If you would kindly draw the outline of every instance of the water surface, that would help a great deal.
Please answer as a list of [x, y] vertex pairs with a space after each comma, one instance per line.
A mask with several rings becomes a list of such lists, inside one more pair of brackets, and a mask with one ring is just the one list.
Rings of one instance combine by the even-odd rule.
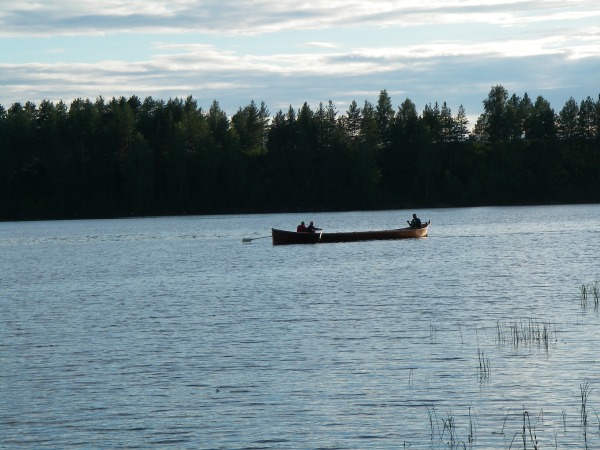
[[[312, 221], [329, 232], [401, 227], [413, 211], [150, 218], [107, 220], [0, 223], [0, 446], [8, 448], [201, 448], [205, 449], [280, 448], [447, 448], [455, 443], [486, 449], [523, 448], [522, 425], [537, 436], [539, 448], [581, 448], [599, 446], [598, 417], [590, 412], [588, 434], [584, 437], [581, 421], [581, 388], [589, 385], [588, 410], [600, 410], [598, 352], [600, 318], [592, 300], [582, 307], [580, 287], [599, 280], [600, 205], [518, 208], [470, 208], [415, 211], [422, 219], [433, 221], [428, 239], [273, 247], [268, 238], [271, 227], [293, 229], [300, 220]], [[244, 245], [246, 237], [261, 238]]]

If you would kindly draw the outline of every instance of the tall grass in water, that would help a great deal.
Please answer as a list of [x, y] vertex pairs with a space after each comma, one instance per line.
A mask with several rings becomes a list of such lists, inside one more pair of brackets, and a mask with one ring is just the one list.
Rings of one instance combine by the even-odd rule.
[[598, 281], [594, 281], [596, 282], [581, 285], [580, 290], [580, 302], [582, 308], [587, 308], [591, 302], [596, 310], [600, 307], [600, 286]]
[[489, 358], [484, 354], [482, 350], [478, 349], [479, 371], [479, 376], [480, 380], [490, 379], [491, 374], [491, 368]]
[[[500, 430], [491, 434], [501, 434], [505, 438], [503, 449], [514, 450], [538, 450], [550, 448], [579, 448], [587, 450], [600, 447], [597, 442], [600, 438], [600, 417], [590, 403], [590, 395], [593, 389], [590, 385], [590, 380], [580, 383], [580, 393], [579, 404], [573, 403], [574, 407], [580, 409], [579, 425], [575, 419], [569, 428], [567, 421], [567, 413], [565, 409], [558, 411], [554, 410], [550, 412], [550, 423], [559, 426], [559, 430], [554, 430], [554, 446], [549, 446], [551, 439], [541, 433], [551, 431], [546, 425], [548, 411], [541, 409], [537, 415], [530, 412], [523, 406], [521, 412], [516, 411], [512, 415], [510, 408], [506, 413]], [[438, 417], [435, 406], [426, 406], [429, 417], [430, 435], [429, 448], [434, 449], [463, 450], [477, 448], [475, 418], [469, 406], [468, 417], [461, 416], [457, 419], [449, 413], [444, 417]], [[572, 433], [567, 430], [579, 427], [580, 433]], [[558, 436], [561, 430], [565, 441], [559, 442]], [[405, 447], [411, 448], [412, 444], [405, 441]], [[470, 423], [460, 424], [460, 418]]]
[[583, 436], [584, 437], [585, 449], [588, 449], [588, 435], [587, 430], [589, 422], [588, 419], [588, 415], [589, 413], [587, 405], [589, 395], [592, 390], [589, 385], [589, 380], [584, 383], [580, 385], [581, 399], [581, 424]]
[[519, 320], [507, 322], [498, 320], [496, 330], [496, 341], [498, 345], [511, 345], [516, 348], [523, 347], [536, 347], [548, 350], [550, 343], [556, 341], [556, 324], [551, 322], [531, 318], [526, 320]]
[[[452, 415], [448, 413], [448, 417], [439, 421], [434, 407], [431, 408], [427, 407], [429, 418], [431, 433], [431, 448], [438, 447], [440, 443], [441, 445], [450, 450], [466, 449], [467, 445], [464, 440], [459, 438], [455, 421]], [[469, 431], [467, 439], [470, 448], [472, 448], [475, 438], [475, 425], [471, 413], [471, 408], [469, 408]]]
[[[539, 444], [535, 430], [535, 427], [532, 427], [530, 419], [529, 412], [523, 409], [523, 422], [521, 431], [516, 433], [514, 435], [509, 448], [512, 449], [516, 439], [520, 439], [522, 442], [524, 450], [531, 448], [534, 450], [539, 450]], [[516, 446], [513, 448], [517, 448]], [[531, 447], [527, 446], [530, 445]]]
[[437, 329], [435, 325], [431, 322], [430, 323], [430, 336], [429, 334], [430, 342], [432, 344], [437, 342]]
[[[506, 413], [500, 430], [491, 433], [501, 435], [505, 438], [503, 449], [508, 450], [538, 450], [550, 448], [579, 448], [587, 450], [594, 448], [599, 448], [598, 443], [600, 436], [600, 417], [596, 412], [594, 420], [595, 407], [589, 405], [589, 397], [593, 390], [590, 386], [590, 380], [580, 384], [580, 394], [579, 405], [574, 402], [573, 407], [580, 409], [580, 423], [571, 423], [572, 428], [567, 425], [567, 411], [563, 410], [550, 412], [550, 422], [561, 428], [553, 431], [553, 437], [554, 445], [550, 446], [551, 439], [540, 432], [551, 431], [545, 424], [547, 412], [542, 408], [537, 415], [528, 411], [523, 404], [521, 412], [516, 411], [512, 415], [510, 408]], [[444, 417], [438, 417], [435, 406], [426, 406], [429, 417], [430, 437], [429, 449], [465, 450], [477, 448], [476, 427], [476, 419], [472, 413], [473, 408], [469, 407], [468, 418], [464, 416], [456, 417], [449, 413]], [[581, 433], [572, 433], [567, 430], [579, 427]], [[412, 448], [412, 443], [405, 441], [404, 448]], [[562, 438], [567, 441], [559, 442], [560, 429], [562, 429]], [[460, 423], [461, 419], [470, 423]]]

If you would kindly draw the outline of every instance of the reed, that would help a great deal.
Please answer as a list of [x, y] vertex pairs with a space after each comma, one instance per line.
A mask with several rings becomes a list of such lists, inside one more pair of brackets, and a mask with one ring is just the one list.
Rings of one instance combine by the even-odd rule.
[[[510, 408], [505, 414], [501, 429], [492, 433], [502, 435], [506, 439], [504, 448], [511, 450], [539, 450], [543, 447], [547, 448], [549, 444], [555, 448], [581, 448], [588, 450], [592, 448], [599, 448], [595, 439], [600, 438], [600, 416], [590, 404], [590, 395], [593, 390], [589, 380], [580, 384], [580, 392], [579, 405], [573, 403], [574, 408], [579, 406], [581, 433], [576, 435], [579, 442], [574, 442], [575, 435], [571, 435], [568, 443], [563, 442], [562, 447], [559, 438], [562, 433], [564, 438], [568, 435], [567, 413], [565, 409], [548, 414], [548, 410], [540, 409], [538, 414], [531, 414], [523, 404], [521, 412], [515, 411], [513, 415]], [[429, 417], [430, 435], [430, 441], [429, 448], [455, 450], [477, 448], [476, 439], [476, 419], [472, 413], [472, 407], [468, 411], [468, 429], [460, 431], [460, 420], [448, 412], [447, 417], [438, 417], [435, 406], [426, 406]], [[549, 430], [546, 426], [548, 415], [551, 423], [558, 425], [558, 430]], [[544, 437], [538, 429], [539, 425], [542, 431], [553, 431], [553, 436]], [[460, 437], [464, 431], [464, 440]], [[465, 420], [466, 416], [459, 416]]]
[[523, 421], [522, 428], [520, 432], [515, 433], [511, 442], [509, 449], [512, 449], [516, 439], [520, 437], [523, 444], [523, 449], [526, 450], [531, 447], [534, 450], [539, 450], [539, 444], [535, 430], [535, 427], [531, 425], [530, 419], [529, 412], [523, 408], [523, 415], [522, 413]]
[[489, 379], [491, 375], [491, 367], [489, 359], [483, 352], [483, 351], [478, 348], [479, 374], [480, 381], [485, 379]]
[[585, 449], [588, 449], [588, 435], [587, 430], [589, 422], [588, 419], [589, 412], [587, 406], [589, 394], [591, 393], [591, 389], [589, 385], [589, 380], [580, 385], [581, 401], [581, 407], [580, 416], [581, 422], [582, 432], [584, 439]]
[[[450, 450], [466, 449], [467, 447], [464, 441], [459, 438], [454, 417], [450, 414], [448, 414], [447, 418], [441, 420], [441, 427], [434, 407], [432, 405], [431, 409], [427, 407], [429, 418], [431, 434], [431, 448], [438, 447], [440, 443], [446, 448]], [[468, 439], [471, 448], [474, 441], [474, 426], [469, 407], [470, 429]]]
[[[459, 442], [460, 442], [457, 437], [456, 432], [456, 428], [455, 424], [454, 419], [450, 414], [447, 419], [443, 420], [443, 429], [442, 434], [439, 438], [447, 444], [449, 449], [454, 449], [458, 448]], [[445, 439], [444, 437], [447, 433], [447, 437]], [[462, 447], [464, 447], [464, 443], [462, 443]]]
[[591, 304], [593, 304], [594, 308], [597, 309], [600, 307], [600, 283], [597, 281], [591, 283], [585, 284], [580, 285], [580, 303], [582, 308], [585, 309]]
[[500, 434], [505, 435], [505, 429], [507, 420], [509, 416], [511, 410], [509, 409], [505, 415], [502, 427]]
[[430, 334], [429, 339], [430, 337], [430, 343], [434, 344], [435, 343], [437, 342], [437, 329], [435, 325], [430, 321], [430, 325], [429, 330]]
[[[427, 412], [429, 417], [430, 429], [431, 434], [430, 435], [431, 443], [432, 447], [434, 444], [435, 436], [439, 434], [439, 430], [437, 418], [434, 405], [430, 410], [430, 408], [426, 406]], [[437, 428], [437, 434], [436, 431], [436, 426]]]
[[469, 407], [469, 427], [468, 442], [471, 447], [474, 444], [475, 440], [475, 424], [473, 418], [471, 414], [471, 407]]
[[552, 322], [530, 318], [525, 320], [507, 321], [497, 321], [496, 334], [496, 343], [499, 345], [510, 345], [516, 348], [523, 347], [536, 347], [548, 350], [550, 343], [556, 341], [556, 324]]
[[587, 286], [588, 285], [584, 284], [580, 286], [580, 294], [581, 292], [580, 300], [582, 308], [587, 308], [588, 302], [588, 295]]

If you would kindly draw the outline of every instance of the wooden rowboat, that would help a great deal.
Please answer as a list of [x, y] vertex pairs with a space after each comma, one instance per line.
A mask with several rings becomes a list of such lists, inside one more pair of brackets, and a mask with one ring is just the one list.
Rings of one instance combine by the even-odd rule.
[[399, 229], [374, 231], [336, 232], [332, 233], [316, 232], [312, 233], [306, 232], [298, 232], [276, 229], [272, 228], [272, 239], [273, 245], [307, 244], [348, 242], [374, 240], [394, 240], [426, 237], [428, 233], [428, 227], [431, 222], [427, 222], [421, 228], [417, 229], [408, 227]]

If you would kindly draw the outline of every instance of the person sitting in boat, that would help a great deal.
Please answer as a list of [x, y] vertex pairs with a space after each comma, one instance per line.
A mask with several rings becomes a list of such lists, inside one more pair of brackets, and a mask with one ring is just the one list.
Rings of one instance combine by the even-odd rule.
[[420, 219], [418, 218], [416, 214], [413, 214], [413, 218], [411, 222], [407, 221], [408, 225], [409, 223], [410, 228], [417, 229], [418, 229], [422, 228], [422, 224]]
[[319, 228], [315, 227], [313, 222], [312, 220], [306, 230], [308, 232], [314, 233], [317, 230], [321, 230], [321, 228]]
[[297, 231], [298, 232], [306, 232], [307, 230], [307, 228], [304, 221], [303, 220], [299, 226], [298, 224]]

